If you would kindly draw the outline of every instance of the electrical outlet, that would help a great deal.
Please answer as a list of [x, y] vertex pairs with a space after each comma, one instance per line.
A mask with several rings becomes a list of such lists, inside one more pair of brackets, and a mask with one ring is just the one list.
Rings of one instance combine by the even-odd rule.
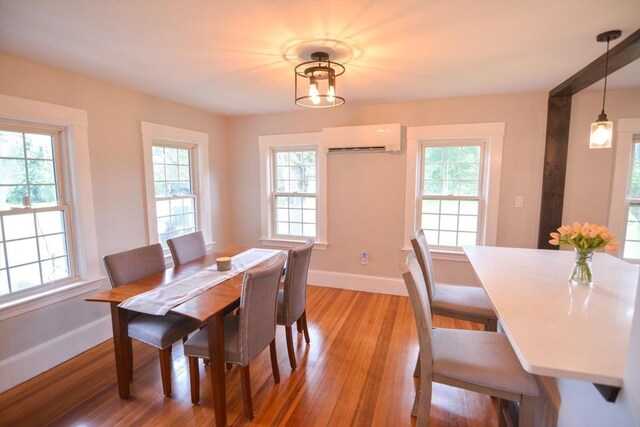
[[363, 252], [361, 255], [361, 264], [366, 265], [368, 262], [368, 254], [367, 252]]
[[524, 206], [524, 200], [523, 196], [516, 196], [515, 201], [515, 207], [518, 208], [523, 208]]

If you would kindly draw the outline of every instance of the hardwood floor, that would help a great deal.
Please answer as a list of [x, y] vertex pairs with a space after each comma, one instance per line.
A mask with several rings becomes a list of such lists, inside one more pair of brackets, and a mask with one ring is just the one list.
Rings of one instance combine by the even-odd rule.
[[[311, 345], [305, 345], [302, 333], [294, 337], [299, 368], [292, 373], [287, 358], [284, 328], [277, 328], [277, 346], [281, 383], [274, 386], [268, 350], [264, 351], [251, 365], [251, 383], [255, 416], [252, 425], [325, 426], [414, 426], [416, 421], [409, 416], [416, 391], [412, 374], [418, 350], [416, 330], [408, 298], [309, 286], [307, 308]], [[191, 405], [187, 362], [178, 343], [173, 350], [173, 394], [171, 399], [163, 397], [157, 352], [149, 346], [134, 343], [134, 377], [131, 387], [131, 398], [122, 401], [118, 396], [112, 342], [108, 341], [0, 395], [0, 426], [33, 426], [52, 425], [81, 426], [178, 425], [182, 427], [214, 424], [209, 368], [201, 369], [201, 396], [199, 405]], [[497, 426], [497, 419], [489, 397], [434, 383], [430, 426]], [[239, 369], [234, 367], [227, 375], [228, 424], [233, 425], [249, 425], [243, 414]], [[480, 325], [439, 317], [433, 319], [436, 326], [480, 329]]]

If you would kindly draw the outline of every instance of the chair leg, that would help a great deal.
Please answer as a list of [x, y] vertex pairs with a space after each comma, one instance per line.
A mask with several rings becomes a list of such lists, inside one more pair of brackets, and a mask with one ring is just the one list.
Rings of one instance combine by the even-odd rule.
[[230, 363], [225, 363], [226, 370], [229, 371], [232, 369], [232, 364]]
[[303, 330], [302, 321], [300, 317], [296, 322], [297, 329], [297, 333], [299, 334], [302, 333]]
[[170, 397], [172, 392], [171, 387], [171, 373], [172, 357], [171, 355], [172, 351], [172, 347], [170, 346], [166, 348], [159, 350], [160, 364], [162, 382], [164, 395]]
[[[430, 374], [420, 375], [419, 389], [416, 395], [416, 399], [418, 407], [417, 410], [417, 414], [416, 427], [427, 427], [428, 425], [430, 411], [432, 391], [432, 378]], [[414, 401], [414, 408], [416, 404]]]
[[244, 410], [246, 418], [251, 421], [254, 417], [252, 405], [251, 393], [250, 382], [250, 369], [249, 365], [241, 366], [241, 381], [243, 400], [244, 406]]
[[497, 332], [497, 319], [488, 319], [485, 324], [484, 326], [484, 330], [487, 331], [493, 332]]
[[289, 359], [292, 370], [296, 370], [297, 365], [296, 362], [296, 358], [294, 349], [293, 345], [292, 332], [292, 327], [290, 326], [285, 326], [285, 332]]
[[133, 377], [133, 359], [132, 340], [129, 336], [125, 341], [125, 350], [127, 354], [126, 358], [128, 363], [126, 367], [128, 376], [129, 377], [129, 381], [132, 381]]
[[305, 309], [302, 314], [300, 320], [302, 324], [304, 333], [305, 340], [307, 344], [310, 344], [310, 340], [308, 328], [307, 324], [306, 311]]
[[275, 338], [270, 344], [270, 354], [272, 369], [274, 380], [276, 384], [280, 382], [280, 378], [278, 362], [276, 349], [276, 345]]
[[413, 375], [415, 378], [419, 378], [420, 376], [420, 353], [418, 353], [417, 361], [416, 362], [416, 366], [415, 366]]
[[522, 396], [520, 403], [519, 416], [518, 427], [533, 427], [534, 425], [536, 398], [529, 396]]
[[508, 423], [506, 417], [508, 416], [506, 411], [508, 410], [508, 400], [498, 398], [494, 398], [495, 411], [498, 419], [498, 427], [507, 427]]
[[194, 357], [188, 357], [189, 367], [190, 380], [191, 394], [191, 400], [193, 404], [197, 404], [199, 401], [199, 369], [198, 358]]

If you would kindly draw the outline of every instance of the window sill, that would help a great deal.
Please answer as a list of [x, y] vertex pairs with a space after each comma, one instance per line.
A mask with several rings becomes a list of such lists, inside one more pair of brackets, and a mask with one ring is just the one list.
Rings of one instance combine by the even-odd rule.
[[[303, 240], [285, 239], [259, 238], [260, 242], [266, 247], [285, 248], [289, 249], [293, 247], [300, 246], [306, 242]], [[329, 244], [328, 242], [322, 242], [314, 241], [314, 249], [326, 251]]]
[[100, 286], [105, 277], [97, 277], [79, 281], [60, 286], [43, 292], [5, 301], [0, 301], [0, 321], [4, 320], [42, 308], [58, 302], [62, 301], [97, 290]]
[[[432, 249], [430, 250], [433, 260], [445, 261], [462, 262], [468, 263], [468, 259], [466, 255], [461, 248], [458, 252], [458, 250], [446, 250]], [[405, 247], [401, 250], [405, 253], [410, 253], [414, 249]]]

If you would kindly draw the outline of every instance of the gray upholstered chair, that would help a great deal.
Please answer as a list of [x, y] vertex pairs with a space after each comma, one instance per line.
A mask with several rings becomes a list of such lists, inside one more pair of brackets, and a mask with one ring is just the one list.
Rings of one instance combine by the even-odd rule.
[[[275, 383], [280, 381], [275, 342], [276, 314], [276, 302], [278, 288], [286, 257], [283, 253], [269, 266], [253, 268], [245, 272], [243, 280], [238, 314], [229, 314], [224, 317], [224, 332], [225, 362], [241, 366], [241, 382], [245, 414], [249, 420], [253, 419], [253, 411], [250, 384], [250, 362], [256, 357], [268, 346], [270, 347], [271, 364]], [[189, 358], [192, 403], [197, 403], [199, 399], [199, 373], [198, 358], [209, 359], [208, 328], [203, 328], [187, 340], [184, 345], [184, 352]]]
[[[166, 396], [171, 396], [171, 369], [172, 361], [171, 352], [173, 344], [199, 327], [199, 322], [177, 315], [169, 314], [162, 316], [139, 313], [134, 311], [128, 311], [128, 339], [125, 345], [129, 356], [127, 360], [131, 361], [132, 349], [131, 338], [143, 342], [159, 349], [160, 363], [163, 391]], [[165, 270], [164, 253], [160, 244], [156, 244], [105, 256], [103, 260], [112, 288]], [[127, 370], [132, 376], [132, 366], [128, 366]]]
[[414, 238], [410, 240], [427, 286], [427, 291], [432, 313], [436, 315], [469, 321], [484, 325], [485, 331], [497, 331], [497, 317], [493, 309], [491, 302], [483, 289], [475, 286], [461, 286], [436, 283], [434, 275], [434, 271], [429, 247], [423, 230], [419, 229], [415, 233]]
[[175, 266], [189, 262], [206, 255], [206, 249], [203, 235], [201, 231], [196, 231], [196, 232], [173, 238], [167, 240], [167, 244], [170, 250], [173, 260]]
[[412, 413], [417, 419], [416, 425], [420, 427], [427, 426], [431, 402], [432, 381], [497, 397], [496, 408], [500, 421], [506, 409], [506, 401], [516, 401], [519, 405], [519, 427], [534, 426], [534, 412], [538, 388], [534, 377], [523, 369], [505, 334], [493, 332], [449, 329], [432, 329], [430, 306], [428, 302], [427, 288], [419, 265], [414, 255], [409, 255], [407, 262], [408, 271], [403, 276], [409, 295], [413, 310], [419, 338], [421, 374]]
[[303, 330], [306, 343], [309, 344], [310, 340], [307, 323], [306, 314], [306, 291], [308, 270], [313, 247], [313, 240], [309, 240], [304, 246], [289, 251], [284, 283], [284, 287], [278, 291], [277, 325], [285, 325], [285, 330], [288, 353], [291, 369], [295, 370], [297, 366], [292, 334], [292, 324], [297, 321], [297, 329], [299, 334]]

